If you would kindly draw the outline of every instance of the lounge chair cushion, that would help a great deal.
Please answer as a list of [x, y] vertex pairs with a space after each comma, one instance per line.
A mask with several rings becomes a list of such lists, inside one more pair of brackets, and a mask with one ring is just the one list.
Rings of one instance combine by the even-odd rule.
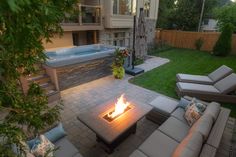
[[171, 116], [176, 118], [177, 119], [181, 121], [187, 125], [188, 125], [188, 124], [185, 118], [184, 119], [185, 110], [183, 108], [179, 107], [171, 114]]
[[213, 120], [212, 116], [208, 114], [205, 114], [195, 123], [194, 124], [191, 128], [189, 132], [192, 133], [190, 132], [195, 132], [197, 131], [201, 133], [203, 137], [204, 141], [205, 140], [209, 137], [208, 136], [213, 124]]
[[188, 134], [178, 146], [174, 152], [172, 156], [173, 157], [198, 157], [199, 153], [200, 153], [203, 142], [202, 135], [198, 132], [192, 132]]
[[180, 142], [185, 138], [188, 133], [190, 129], [189, 125], [173, 117], [171, 117], [167, 119], [158, 129], [165, 134], [178, 142]]
[[65, 138], [63, 138], [61, 139], [55, 143], [54, 142], [56, 149], [57, 147], [60, 148], [56, 150], [55, 155], [57, 157], [72, 157], [78, 154], [79, 153], [76, 147], [72, 144]]
[[226, 94], [227, 94], [231, 92], [236, 90], [236, 74], [232, 73], [234, 74], [231, 74], [223, 79], [214, 84], [215, 88], [216, 88], [221, 92], [219, 93]]
[[208, 104], [206, 110], [204, 111], [204, 115], [207, 114], [211, 115], [212, 116], [214, 121], [216, 121], [217, 118], [220, 111], [220, 104], [215, 102], [210, 102], [212, 103]]
[[138, 149], [142, 152], [149, 157], [171, 157], [171, 156], [175, 149], [178, 145], [179, 143], [174, 140], [163, 133], [157, 130], [150, 135]]
[[128, 157], [149, 157], [147, 156], [142, 152], [137, 149], [138, 150], [136, 150]]
[[216, 82], [232, 73], [233, 71], [232, 69], [224, 65], [223, 65], [208, 75], [208, 77], [212, 80], [214, 81], [212, 82]]
[[204, 85], [189, 83], [184, 83], [180, 82], [176, 84], [179, 90], [183, 92], [199, 93], [212, 94], [220, 94], [219, 90], [214, 87], [215, 86], [209, 85]]
[[177, 74], [176, 77], [177, 77], [177, 81], [181, 82], [192, 83], [204, 84], [208, 84], [210, 85], [214, 83], [213, 80], [212, 80], [207, 76], [196, 75], [184, 74]]

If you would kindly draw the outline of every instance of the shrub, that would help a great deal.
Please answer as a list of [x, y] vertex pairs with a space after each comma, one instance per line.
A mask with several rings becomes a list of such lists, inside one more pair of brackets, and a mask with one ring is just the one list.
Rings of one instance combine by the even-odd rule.
[[201, 37], [199, 38], [195, 41], [195, 47], [197, 50], [201, 50], [202, 45], [203, 47], [204, 41]]
[[230, 23], [227, 24], [223, 27], [222, 32], [220, 36], [213, 49], [213, 54], [217, 56], [227, 56], [231, 51], [232, 34], [233, 32], [234, 26]]

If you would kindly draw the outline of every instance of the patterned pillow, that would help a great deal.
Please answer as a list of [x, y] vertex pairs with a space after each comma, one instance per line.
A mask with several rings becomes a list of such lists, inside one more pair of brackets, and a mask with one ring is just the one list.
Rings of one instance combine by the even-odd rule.
[[202, 115], [200, 110], [198, 108], [196, 104], [195, 103], [191, 103], [193, 104], [189, 106], [188, 107], [186, 111], [184, 116], [190, 126], [192, 126], [201, 116]]
[[185, 109], [186, 112], [190, 106], [195, 105], [196, 105], [196, 106], [198, 109], [201, 115], [203, 114], [207, 106], [206, 105], [201, 103], [196, 100], [196, 98], [193, 98], [191, 102], [189, 103]]
[[31, 150], [31, 154], [32, 153], [37, 157], [43, 157], [45, 156], [49, 157], [53, 157], [53, 154], [54, 146], [44, 135], [40, 135], [38, 142], [35, 143]]

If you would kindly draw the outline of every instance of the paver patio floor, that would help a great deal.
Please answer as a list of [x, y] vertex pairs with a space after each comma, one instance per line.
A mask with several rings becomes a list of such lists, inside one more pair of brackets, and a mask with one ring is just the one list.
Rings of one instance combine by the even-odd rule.
[[[127, 157], [156, 129], [158, 128], [158, 125], [144, 118], [138, 122], [137, 130], [136, 134], [130, 136], [122, 143], [115, 150], [113, 154], [108, 155], [104, 150], [102, 145], [96, 142], [96, 137], [94, 133], [77, 119], [77, 115], [96, 105], [99, 105], [109, 100], [117, 98], [124, 93], [126, 98], [131, 100], [135, 100], [148, 105], [148, 103], [161, 94], [157, 93], [137, 86], [129, 83], [128, 80], [133, 76], [126, 75], [124, 79], [120, 80], [115, 80], [112, 76], [108, 76], [91, 82], [68, 89], [61, 92], [62, 99], [64, 104], [64, 109], [62, 112], [62, 122], [68, 134], [69, 140], [80, 150], [81, 154], [85, 157]], [[168, 62], [168, 60], [162, 58], [154, 57], [149, 59], [142, 65], [139, 65], [147, 71], [155, 68]], [[221, 154], [228, 154], [231, 144], [232, 143], [226, 142], [231, 140], [235, 121], [234, 119], [229, 119], [229, 128], [225, 128], [227, 133], [224, 137], [226, 141], [224, 144], [226, 152], [222, 151]]]

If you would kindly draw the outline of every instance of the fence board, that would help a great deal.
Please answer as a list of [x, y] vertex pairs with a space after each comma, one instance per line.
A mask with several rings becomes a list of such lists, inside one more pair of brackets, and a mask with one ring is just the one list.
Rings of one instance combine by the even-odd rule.
[[[189, 32], [185, 31], [167, 30], [157, 30], [156, 33], [156, 37], [158, 41], [165, 41], [171, 46], [179, 48], [184, 48], [195, 49], [195, 41], [200, 38], [202, 38], [204, 42], [202, 47], [201, 50], [211, 52], [215, 44], [219, 37], [220, 33], [216, 32]], [[232, 46], [232, 54], [236, 54], [236, 34], [233, 35]]]

